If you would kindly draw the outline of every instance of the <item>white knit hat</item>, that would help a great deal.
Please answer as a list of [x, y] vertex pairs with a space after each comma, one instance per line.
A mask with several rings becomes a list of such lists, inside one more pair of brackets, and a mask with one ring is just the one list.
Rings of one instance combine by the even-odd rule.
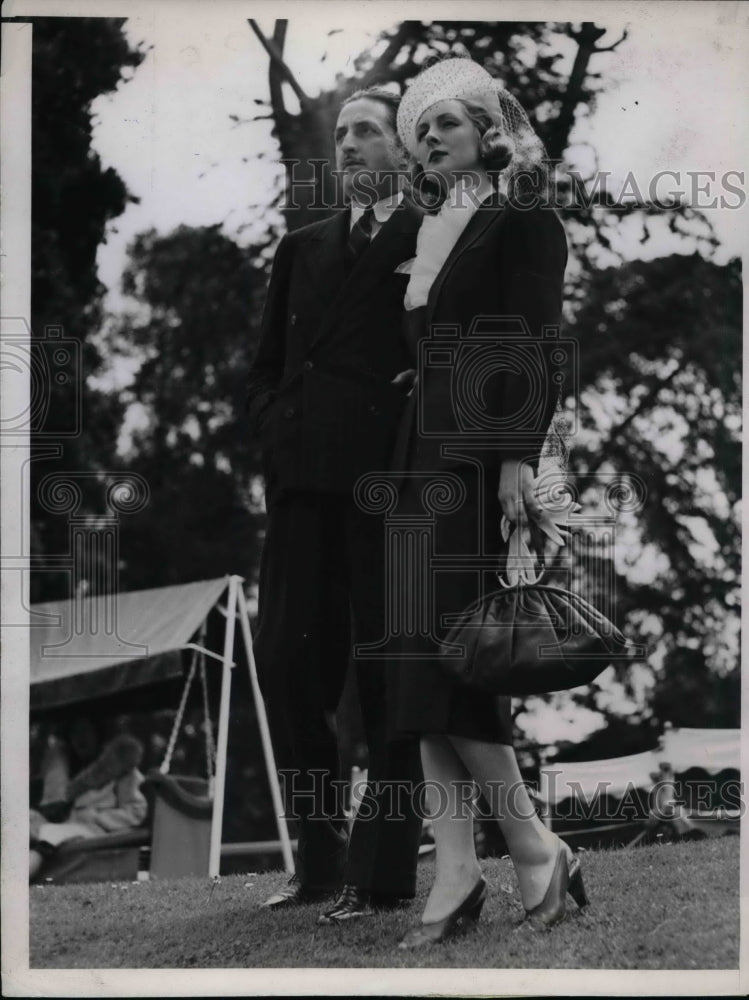
[[421, 116], [429, 107], [443, 100], [476, 99], [490, 111], [502, 116], [497, 81], [478, 63], [469, 58], [449, 58], [434, 64], [420, 73], [407, 89], [400, 103], [397, 116], [397, 128], [401, 141], [413, 155], [416, 148], [416, 126]]

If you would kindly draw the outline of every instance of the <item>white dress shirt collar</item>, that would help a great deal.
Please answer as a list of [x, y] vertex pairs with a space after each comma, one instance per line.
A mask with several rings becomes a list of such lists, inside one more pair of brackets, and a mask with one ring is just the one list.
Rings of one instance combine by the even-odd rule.
[[[378, 224], [377, 229], [384, 224], [398, 207], [402, 201], [404, 196], [402, 190], [394, 194], [382, 199], [375, 203], [374, 208], [374, 220]], [[353, 202], [351, 204], [350, 227], [351, 229], [364, 214], [365, 208]]]

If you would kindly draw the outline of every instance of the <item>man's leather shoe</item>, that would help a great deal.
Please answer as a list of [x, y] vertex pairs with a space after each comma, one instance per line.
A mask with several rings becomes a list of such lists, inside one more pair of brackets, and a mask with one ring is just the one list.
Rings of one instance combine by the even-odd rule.
[[372, 913], [369, 903], [369, 892], [355, 887], [346, 885], [342, 889], [331, 907], [322, 913], [318, 919], [318, 923], [327, 925], [341, 923], [367, 915]]
[[329, 894], [322, 890], [312, 890], [304, 886], [300, 881], [297, 875], [293, 875], [285, 888], [272, 895], [262, 903], [260, 907], [273, 909], [288, 908], [309, 903], [318, 902]]

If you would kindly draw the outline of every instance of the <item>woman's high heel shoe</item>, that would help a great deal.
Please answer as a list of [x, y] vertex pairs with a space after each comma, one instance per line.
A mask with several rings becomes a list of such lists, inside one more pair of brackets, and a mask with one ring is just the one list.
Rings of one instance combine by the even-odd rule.
[[582, 867], [579, 858], [575, 858], [569, 868], [568, 888], [568, 892], [581, 910], [589, 905], [589, 899], [584, 884], [582, 874]]
[[555, 865], [550, 882], [542, 901], [531, 910], [526, 910], [525, 920], [538, 929], [547, 929], [562, 920], [566, 913], [566, 894], [568, 891], [581, 910], [589, 903], [583, 882], [580, 861], [576, 859], [570, 864], [564, 844], [560, 841]]
[[475, 923], [479, 919], [487, 894], [487, 884], [482, 876], [468, 895], [458, 907], [441, 920], [428, 923], [423, 923], [411, 929], [399, 943], [398, 948], [403, 949], [417, 948], [426, 945], [441, 942], [457, 933], [461, 925], [467, 922]]

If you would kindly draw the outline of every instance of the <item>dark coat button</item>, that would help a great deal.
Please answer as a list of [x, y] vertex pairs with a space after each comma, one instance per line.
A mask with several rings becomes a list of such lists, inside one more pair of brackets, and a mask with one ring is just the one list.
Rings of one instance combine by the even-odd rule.
[[305, 370], [309, 371], [313, 369], [314, 367], [314, 362], [310, 360], [308, 360], [304, 362], [304, 366]]
[[294, 416], [295, 412], [296, 412], [294, 407], [289, 407], [284, 411], [284, 415], [286, 418], [290, 418]]

